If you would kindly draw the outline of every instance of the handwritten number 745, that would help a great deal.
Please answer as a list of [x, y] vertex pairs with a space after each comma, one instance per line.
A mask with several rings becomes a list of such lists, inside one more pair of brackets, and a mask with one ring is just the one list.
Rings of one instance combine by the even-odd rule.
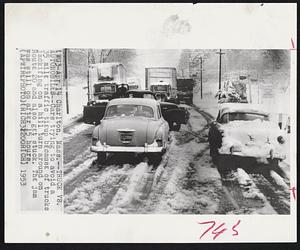
[[[210, 233], [214, 235], [213, 240], [214, 240], [219, 236], [225, 232], [228, 228], [225, 227], [225, 223], [221, 223], [220, 225], [216, 226], [216, 222], [214, 221], [207, 221], [205, 222], [198, 222], [198, 224], [203, 224], [201, 225], [210, 224], [210, 225], [202, 234], [199, 238], [200, 239], [204, 236], [210, 231], [212, 232]], [[231, 229], [233, 232], [232, 236], [236, 236], [239, 234], [237, 230], [237, 226], [239, 225], [241, 221], [239, 219], [236, 224], [233, 225]]]

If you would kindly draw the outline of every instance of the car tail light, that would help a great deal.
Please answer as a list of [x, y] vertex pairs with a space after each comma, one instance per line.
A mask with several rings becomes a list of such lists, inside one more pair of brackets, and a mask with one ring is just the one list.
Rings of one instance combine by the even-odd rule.
[[233, 154], [235, 152], [241, 152], [241, 148], [240, 147], [232, 146], [230, 148], [230, 153]]
[[94, 137], [92, 137], [92, 145], [95, 146], [96, 146], [96, 144], [98, 140], [98, 138]]
[[277, 140], [280, 144], [284, 144], [285, 142], [285, 138], [284, 140], [283, 136], [279, 136], [278, 135]]
[[163, 142], [162, 139], [156, 139], [156, 140], [158, 147], [162, 147], [163, 146]]

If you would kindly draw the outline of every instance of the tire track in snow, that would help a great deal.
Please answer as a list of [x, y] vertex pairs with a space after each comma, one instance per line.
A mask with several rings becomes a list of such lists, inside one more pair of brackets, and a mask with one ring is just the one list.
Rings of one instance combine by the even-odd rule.
[[276, 212], [268, 201], [265, 196], [256, 185], [251, 176], [249, 176], [243, 169], [239, 168], [238, 169], [225, 172], [222, 173], [222, 180], [223, 184], [227, 189], [230, 194], [236, 202], [239, 208], [239, 209], [231, 212], [237, 214], [251, 214], [255, 213], [262, 214], [276, 214]]
[[[264, 195], [274, 209], [278, 214], [288, 214], [290, 213], [290, 209], [289, 192], [286, 187], [281, 186], [277, 181], [276, 185], [273, 178], [277, 178], [279, 177], [274, 177], [275, 172], [271, 172], [270, 175], [274, 176], [266, 179], [264, 175], [258, 174], [250, 174], [251, 177], [253, 181], [260, 190]], [[281, 188], [278, 187], [280, 186]]]
[[124, 183], [127, 183], [134, 168], [135, 167], [129, 164], [125, 164], [122, 166], [117, 166], [113, 165], [100, 169], [86, 172], [81, 180], [75, 183], [72, 183], [72, 189], [69, 193], [65, 194], [65, 212], [70, 213], [94, 213], [100, 210], [106, 209], [112, 201], [117, 193]]

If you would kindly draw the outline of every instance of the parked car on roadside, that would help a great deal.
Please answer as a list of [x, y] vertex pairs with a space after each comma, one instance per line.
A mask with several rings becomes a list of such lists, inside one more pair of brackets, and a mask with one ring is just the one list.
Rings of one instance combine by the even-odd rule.
[[[186, 124], [189, 118], [189, 113], [187, 109], [183, 107], [180, 107], [176, 104], [168, 102], [163, 102], [159, 101], [161, 107], [162, 115], [167, 122], [168, 122], [170, 130], [179, 131], [181, 126], [181, 124]], [[155, 94], [151, 91], [147, 90], [134, 90], [130, 91], [130, 90], [126, 93], [125, 97], [132, 98], [141, 98], [152, 99], [156, 99], [156, 98]]]
[[151, 157], [160, 159], [163, 153], [165, 152], [169, 135], [169, 125], [162, 116], [160, 105], [156, 100], [137, 98], [118, 98], [110, 101], [107, 106], [104, 116], [99, 125], [95, 127], [92, 136], [92, 142], [91, 151], [97, 153], [98, 161], [105, 161], [106, 157], [106, 153], [118, 153], [122, 152], [145, 153], [150, 154]]
[[216, 120], [211, 123], [208, 137], [210, 149], [210, 154], [214, 162], [218, 163], [223, 168], [230, 168], [234, 165], [236, 161], [260, 163], [275, 165], [286, 157], [286, 146], [285, 144], [286, 132], [280, 129], [277, 123], [270, 121], [270, 114], [257, 105], [242, 103], [226, 103], [220, 105], [219, 111]]

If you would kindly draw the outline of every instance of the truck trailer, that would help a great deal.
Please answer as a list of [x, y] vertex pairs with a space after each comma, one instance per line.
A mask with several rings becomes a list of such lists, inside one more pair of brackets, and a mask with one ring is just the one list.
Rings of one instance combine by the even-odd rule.
[[193, 104], [193, 94], [194, 80], [189, 78], [184, 78], [186, 79], [177, 79], [177, 93], [179, 101], [188, 104], [188, 105]]

